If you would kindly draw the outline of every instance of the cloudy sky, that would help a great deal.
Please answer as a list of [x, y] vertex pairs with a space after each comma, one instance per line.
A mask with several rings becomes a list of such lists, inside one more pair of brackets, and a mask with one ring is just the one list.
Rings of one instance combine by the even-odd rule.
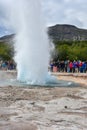
[[[87, 29], [87, 0], [42, 0], [42, 5], [43, 5], [42, 7], [46, 21], [48, 27], [49, 26], [57, 24], [67, 24], [76, 25], [78, 27]], [[8, 0], [0, 0], [0, 28], [1, 35], [9, 33], [8, 32], [8, 30], [3, 29], [1, 21], [1, 19], [3, 16], [3, 8], [1, 4], [3, 1], [5, 2]]]
[[43, 5], [44, 13], [45, 13], [48, 25], [59, 24], [72, 24], [82, 28], [87, 28], [87, 0], [42, 0], [44, 1]]

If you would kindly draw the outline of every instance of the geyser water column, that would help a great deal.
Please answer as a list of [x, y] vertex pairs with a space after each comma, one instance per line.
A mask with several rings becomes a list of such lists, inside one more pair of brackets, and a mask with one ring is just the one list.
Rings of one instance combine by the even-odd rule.
[[40, 0], [18, 0], [20, 1], [17, 1], [18, 6], [14, 5], [15, 7], [13, 11], [16, 11], [15, 16], [12, 17], [15, 17], [15, 21], [17, 26], [16, 31], [16, 42], [15, 46], [16, 50], [16, 55], [15, 59], [17, 63], [18, 77], [17, 75], [18, 80], [23, 81], [25, 81], [29, 83], [30, 84], [43, 84], [45, 81], [48, 73], [48, 69], [49, 53], [48, 37], [47, 39], [46, 29], [43, 22], [43, 19], [41, 11], [41, 5]]
[[[46, 30], [46, 27], [44, 23], [41, 6], [41, 1], [39, 0], [11, 0], [14, 1], [11, 8], [11, 19], [12, 26], [13, 28], [16, 33], [15, 42], [15, 49], [16, 53], [15, 56], [15, 60], [17, 63], [17, 70], [18, 72], [17, 79], [21, 81], [26, 82], [30, 84], [45, 84], [47, 76], [48, 76], [48, 71], [49, 53], [49, 43]], [[16, 3], [17, 1], [17, 5]]]

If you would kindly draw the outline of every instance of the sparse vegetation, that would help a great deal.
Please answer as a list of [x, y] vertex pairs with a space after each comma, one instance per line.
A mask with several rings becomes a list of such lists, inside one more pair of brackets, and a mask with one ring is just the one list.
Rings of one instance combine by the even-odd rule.
[[54, 41], [55, 46], [56, 50], [58, 53], [58, 59], [63, 60], [69, 59], [70, 60], [80, 60], [84, 61], [87, 60], [87, 41]]
[[13, 47], [9, 44], [4, 42], [0, 42], [0, 59], [3, 60], [11, 60], [13, 57]]

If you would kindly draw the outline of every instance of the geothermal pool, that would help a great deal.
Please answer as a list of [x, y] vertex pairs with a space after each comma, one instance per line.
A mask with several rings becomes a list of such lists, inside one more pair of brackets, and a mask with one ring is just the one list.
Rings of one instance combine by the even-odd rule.
[[48, 81], [42, 84], [39, 83], [38, 85], [38, 82], [33, 83], [29, 82], [22, 82], [18, 80], [17, 79], [17, 72], [15, 71], [0, 71], [0, 86], [11, 86], [26, 87], [30, 87], [28, 88], [35, 87], [77, 87], [81, 84], [76, 83], [72, 81], [65, 81], [62, 79], [63, 80], [58, 80], [58, 77], [53, 75], [53, 74], [50, 73], [50, 77], [52, 78], [46, 80]]

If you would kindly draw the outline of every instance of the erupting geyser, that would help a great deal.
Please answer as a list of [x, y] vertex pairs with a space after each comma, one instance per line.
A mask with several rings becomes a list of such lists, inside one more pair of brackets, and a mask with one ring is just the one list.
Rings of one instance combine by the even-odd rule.
[[41, 8], [41, 4], [40, 0], [18, 0], [16, 5], [14, 4], [12, 11], [14, 15], [13, 16], [14, 23], [13, 21], [13, 26], [16, 32], [16, 41], [15, 45], [16, 53], [15, 59], [17, 63], [18, 77], [17, 75], [18, 80], [26, 82], [30, 84], [44, 84], [46, 80], [46, 78], [48, 74], [48, 70], [49, 54], [49, 43], [48, 38], [46, 32], [46, 28], [44, 24], [43, 19]]
[[15, 56], [15, 60], [17, 64], [17, 69], [18, 73], [17, 78], [19, 81], [26, 82], [30, 84], [35, 84], [39, 85], [44, 84], [46, 83], [49, 76], [48, 77], [48, 72], [49, 54], [49, 41], [48, 39], [46, 27], [44, 23], [41, 6], [41, 1], [39, 0], [6, 0], [8, 1], [7, 6], [8, 6], [7, 11], [7, 17], [9, 17], [9, 22], [12, 29], [16, 33], [15, 40], [15, 52], [16, 52]]
[[0, 19], [2, 23], [7, 29], [11, 29], [11, 33], [12, 31], [16, 34], [15, 37], [15, 45], [14, 43], [15, 49], [15, 58], [14, 58], [17, 64], [17, 80], [4, 80], [4, 83], [1, 79], [0, 83], [7, 85], [10, 83], [11, 85], [15, 85], [14, 84], [19, 86], [22, 85], [28, 85], [55, 86], [70, 86], [74, 84], [70, 82], [61, 81], [57, 80], [54, 76], [51, 76], [48, 72], [48, 68], [50, 53], [49, 41], [48, 39], [46, 27], [44, 23], [43, 15], [42, 10], [41, 4], [41, 0], [3, 0], [1, 1], [0, 2], [0, 8], [1, 14], [3, 14], [1, 19]]

